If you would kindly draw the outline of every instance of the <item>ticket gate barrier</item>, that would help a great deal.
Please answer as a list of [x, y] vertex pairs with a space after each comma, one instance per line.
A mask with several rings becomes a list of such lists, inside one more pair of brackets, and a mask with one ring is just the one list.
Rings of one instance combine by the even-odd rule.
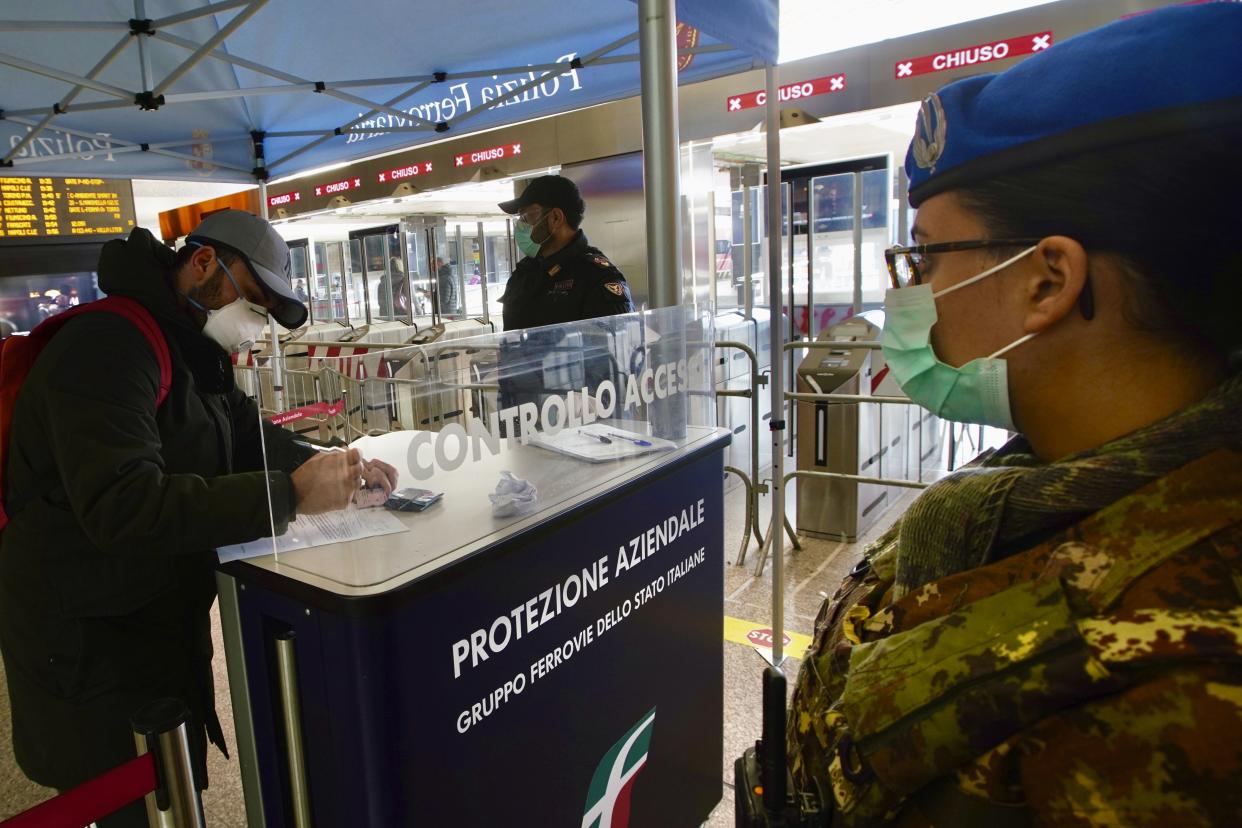
[[[880, 459], [888, 454], [889, 446], [881, 444], [879, 414], [873, 406], [819, 400], [797, 406], [797, 468], [879, 478]], [[797, 531], [811, 536], [853, 541], [879, 518], [890, 501], [886, 488], [847, 480], [818, 478], [797, 480]], [[870, 396], [873, 385], [873, 350], [832, 348], [812, 351], [798, 366], [797, 389], [800, 393]], [[817, 340], [825, 342], [878, 342], [882, 329], [866, 319], [856, 316], [823, 331]]]

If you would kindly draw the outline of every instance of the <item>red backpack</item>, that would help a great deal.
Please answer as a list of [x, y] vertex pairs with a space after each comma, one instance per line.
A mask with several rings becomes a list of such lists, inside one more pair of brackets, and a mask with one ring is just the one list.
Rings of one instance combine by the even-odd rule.
[[78, 306], [44, 320], [25, 336], [14, 335], [5, 340], [0, 348], [0, 531], [7, 525], [9, 518], [4, 502], [6, 492], [5, 477], [11, 428], [15, 404], [23, 384], [43, 348], [66, 323], [82, 314], [90, 312], [111, 312], [128, 319], [139, 329], [152, 347], [159, 367], [159, 389], [156, 402], [156, 410], [165, 402], [171, 385], [171, 357], [163, 333], [149, 311], [137, 301], [126, 297], [115, 296]]

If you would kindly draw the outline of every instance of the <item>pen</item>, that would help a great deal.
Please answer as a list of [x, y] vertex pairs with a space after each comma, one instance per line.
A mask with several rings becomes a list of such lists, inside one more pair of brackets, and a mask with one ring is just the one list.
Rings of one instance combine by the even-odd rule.
[[614, 437], [628, 441], [640, 447], [649, 447], [653, 445], [651, 442], [614, 432], [608, 432], [609, 436]]
[[292, 443], [298, 446], [311, 449], [318, 452], [330, 452], [343, 451], [345, 447], [333, 446], [325, 446], [314, 444], [304, 440], [293, 439]]
[[587, 432], [585, 430], [579, 429], [579, 433], [592, 438], [599, 439], [602, 443], [611, 444], [612, 440], [605, 436], [593, 433]]

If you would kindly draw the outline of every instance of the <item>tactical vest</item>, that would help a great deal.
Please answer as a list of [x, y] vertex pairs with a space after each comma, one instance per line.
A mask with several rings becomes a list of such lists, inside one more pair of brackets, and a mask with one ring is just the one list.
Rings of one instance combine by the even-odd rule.
[[[817, 776], [832, 792], [842, 824], [862, 826], [884, 823], [933, 791], [939, 798], [1001, 743], [1048, 717], [1143, 682], [1155, 671], [1173, 671], [1192, 661], [1242, 662], [1242, 608], [1200, 611], [1159, 607], [1121, 610], [1116, 606], [1128, 587], [1178, 554], [1242, 522], [1242, 453], [1218, 450], [1120, 500], [1028, 551], [927, 584], [891, 602], [894, 542], [882, 543], [872, 560], [861, 563], [819, 613], [814, 642], [798, 677], [788, 731], [791, 768], [800, 782]], [[951, 810], [955, 825], [995, 824], [1002, 812], [988, 812], [985, 799], [959, 797]], [[1020, 814], [1011, 812], [1005, 824], [1021, 824]]]

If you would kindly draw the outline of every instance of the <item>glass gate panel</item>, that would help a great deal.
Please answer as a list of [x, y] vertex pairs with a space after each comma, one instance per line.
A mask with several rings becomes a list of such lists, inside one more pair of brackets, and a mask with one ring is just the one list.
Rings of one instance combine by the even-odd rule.
[[511, 234], [509, 222], [505, 221], [483, 222], [485, 245], [487, 311], [489, 317], [500, 318], [504, 306], [499, 301], [513, 269], [511, 246], [510, 242]]
[[408, 271], [408, 277], [413, 317], [431, 316], [434, 289], [431, 274], [431, 261], [429, 256], [428, 235], [429, 231], [421, 226], [408, 225], [404, 234], [406, 243], [405, 260]]
[[[368, 305], [371, 311], [371, 321], [394, 321], [396, 317], [395, 312], [392, 281], [393, 277], [393, 269], [389, 260], [386, 235], [368, 235], [362, 238], [365, 261], [365, 275], [368, 294]], [[400, 261], [396, 270], [400, 270]]]
[[313, 317], [316, 322], [336, 321], [347, 322], [346, 306], [344, 296], [344, 254], [342, 242], [315, 242], [315, 276], [312, 282], [311, 296]]
[[455, 228], [451, 229], [442, 225], [434, 227], [432, 231], [434, 252], [433, 265], [434, 270], [433, 295], [434, 306], [441, 317], [448, 319], [456, 319], [461, 317], [459, 306], [459, 295], [464, 277], [461, 271], [462, 255]]
[[[309, 250], [307, 241], [293, 243], [289, 245], [290, 255], [290, 272], [291, 282], [296, 298], [305, 305], [310, 305], [308, 286], [310, 280], [309, 265]], [[312, 314], [309, 321], [313, 323], [315, 318], [311, 307]]]
[[366, 324], [369, 318], [366, 297], [366, 282], [363, 266], [363, 256], [362, 243], [360, 239], [354, 238], [349, 241], [348, 256], [348, 268], [345, 289], [345, 297], [349, 322], [358, 325]]

